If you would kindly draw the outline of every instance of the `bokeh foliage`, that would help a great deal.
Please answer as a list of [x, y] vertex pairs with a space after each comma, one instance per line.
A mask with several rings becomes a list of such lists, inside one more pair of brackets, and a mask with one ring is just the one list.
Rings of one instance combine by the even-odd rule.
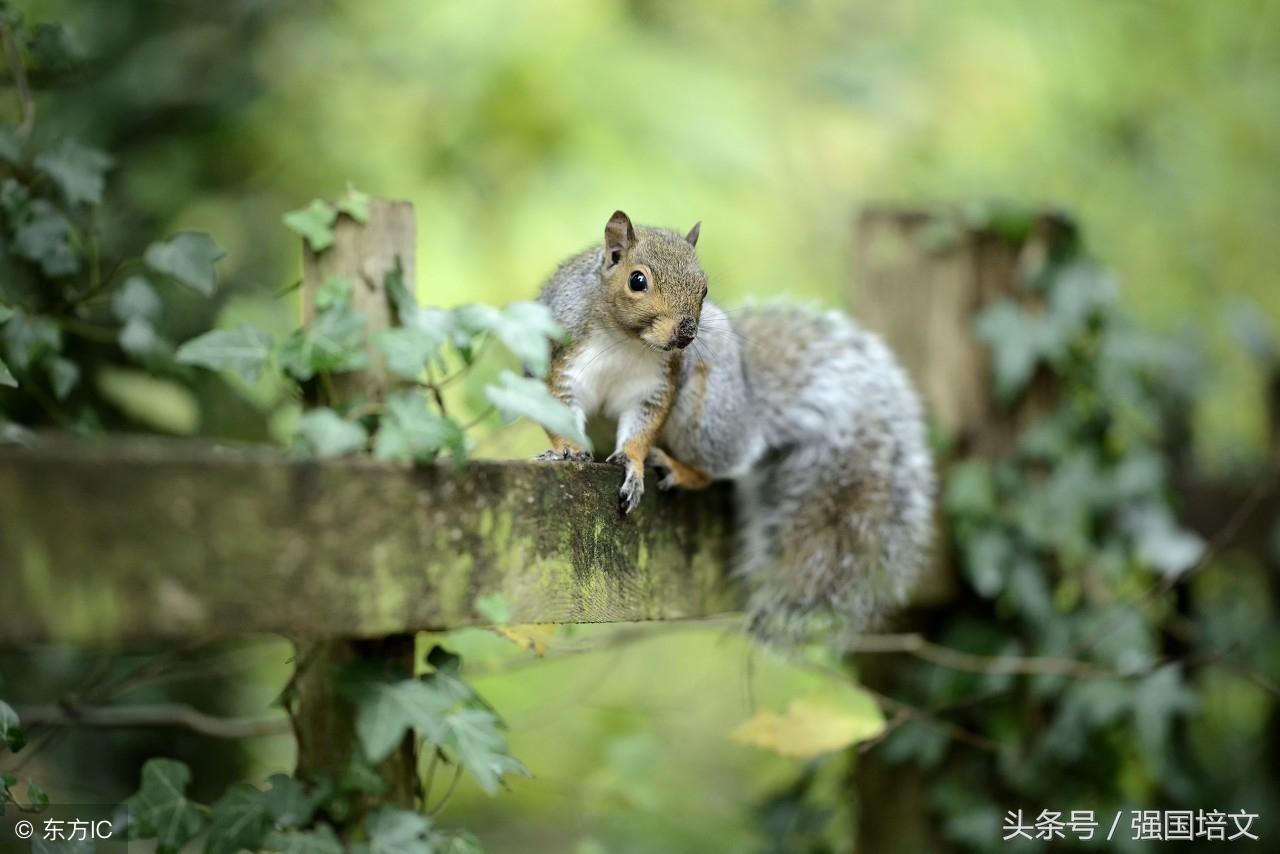
[[[622, 205], [640, 221], [682, 226], [705, 221], [701, 250], [718, 301], [777, 295], [854, 306], [846, 254], [855, 203], [878, 197], [920, 201], [1004, 197], [1062, 205], [1085, 223], [1094, 251], [1117, 272], [1120, 299], [1146, 328], [1192, 333], [1208, 352], [1207, 379], [1172, 408], [1193, 411], [1198, 455], [1208, 462], [1256, 465], [1263, 437], [1260, 372], [1228, 336], [1221, 309], [1229, 297], [1249, 297], [1255, 325], [1273, 331], [1279, 311], [1276, 168], [1280, 141], [1280, 6], [1272, 3], [927, 3], [636, 0], [427, 3], [87, 0], [32, 0], [31, 15], [67, 21], [86, 65], [38, 69], [32, 80], [59, 90], [40, 102], [39, 145], [74, 136], [112, 155], [98, 250], [106, 270], [172, 232], [205, 230], [227, 249], [215, 298], [167, 290], [159, 332], [174, 342], [248, 320], [283, 336], [296, 324], [293, 308], [273, 295], [297, 279], [297, 238], [278, 226], [281, 213], [355, 186], [418, 205], [420, 297], [430, 305], [527, 299], [558, 259], [596, 238], [610, 211]], [[708, 634], [592, 653], [483, 679], [486, 693], [511, 721], [513, 748], [540, 777], [494, 803], [463, 787], [460, 823], [484, 827], [495, 851], [538, 842], [557, 849], [694, 851], [755, 845], [772, 829], [812, 825], [821, 835], [839, 817], [826, 768], [818, 806], [797, 812], [794, 765], [726, 744], [721, 736], [747, 715], [748, 654], [741, 642]], [[902, 729], [880, 748], [939, 777], [932, 806], [950, 838], [983, 849], [992, 811], [1023, 797], [1029, 807], [1157, 803], [1230, 798], [1276, 803], [1264, 751], [1276, 738], [1274, 699], [1224, 669], [1169, 666], [1123, 683], [1036, 679], [995, 684], [919, 664], [903, 671], [908, 698], [929, 706], [1000, 688], [999, 715], [975, 710], [965, 724], [1011, 742], [1025, 737], [1024, 709], [1045, 713], [1030, 765], [968, 754], [921, 725]], [[1139, 452], [1100, 445], [1072, 412], [1044, 428], [1028, 458], [961, 473], [947, 494], [968, 569], [964, 614], [982, 618], [940, 627], [938, 640], [977, 652], [1057, 653], [1087, 632], [1094, 571], [1131, 596], [1151, 567], [1131, 566], [1135, 545], [1112, 514], [1139, 486], [1166, 497], [1154, 467], [1168, 402], [1144, 390], [1131, 399]], [[1108, 666], [1142, 668], [1184, 651], [1164, 628], [1193, 626], [1209, 649], [1243, 651], [1249, 666], [1274, 674], [1275, 590], [1253, 555], [1226, 554], [1138, 625], [1123, 622], [1096, 650]], [[182, 409], [182, 431], [262, 440], [283, 397], [200, 375]], [[1010, 368], [1042, 345], [1016, 315], [987, 317], [991, 337], [1025, 346]], [[534, 432], [481, 446], [493, 455], [527, 454], [541, 441]], [[1074, 508], [1070, 520], [1036, 517], [1045, 488]], [[117, 361], [118, 344], [76, 341], [76, 358]], [[1098, 378], [1070, 375], [1085, 404]], [[253, 759], [262, 771], [285, 765], [278, 756]], [[498, 639], [467, 637], [468, 653]], [[139, 427], [128, 411], [109, 427]]]

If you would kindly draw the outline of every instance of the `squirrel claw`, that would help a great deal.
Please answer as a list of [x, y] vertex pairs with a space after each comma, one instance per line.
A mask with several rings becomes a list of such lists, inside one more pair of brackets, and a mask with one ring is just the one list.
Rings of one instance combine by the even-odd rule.
[[626, 517], [638, 507], [644, 491], [643, 474], [637, 474], [634, 469], [629, 469], [619, 492], [619, 511]]
[[566, 447], [559, 449], [554, 448], [543, 452], [534, 458], [535, 461], [553, 461], [592, 462], [593, 458], [590, 452], [584, 451], [576, 451]]
[[625, 466], [630, 461], [625, 452], [618, 450], [609, 456], [605, 461], [608, 464]]

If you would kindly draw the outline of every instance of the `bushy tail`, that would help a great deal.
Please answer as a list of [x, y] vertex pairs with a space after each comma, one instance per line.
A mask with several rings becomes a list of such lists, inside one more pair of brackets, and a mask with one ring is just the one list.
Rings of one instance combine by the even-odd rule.
[[[752, 587], [748, 613], [753, 634], [766, 641], [790, 645], [813, 639], [840, 648], [906, 601], [926, 561], [932, 535], [934, 476], [917, 395], [885, 344], [838, 314], [793, 313], [782, 317], [773, 313], [765, 330], [749, 316], [742, 321], [749, 338], [770, 333], [769, 341], [804, 342], [789, 346], [809, 373], [796, 383], [793, 363], [775, 375], [779, 354], [763, 354], [752, 377], [766, 405], [770, 452], [738, 485], [740, 536], [738, 569]], [[785, 331], [803, 333], [794, 337], [775, 337]], [[790, 329], [775, 328], [790, 318]]]

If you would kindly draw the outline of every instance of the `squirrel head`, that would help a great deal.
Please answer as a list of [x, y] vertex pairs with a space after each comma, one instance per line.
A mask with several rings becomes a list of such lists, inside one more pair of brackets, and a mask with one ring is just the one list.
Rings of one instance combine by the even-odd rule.
[[707, 293], [707, 277], [698, 260], [695, 249], [700, 230], [699, 222], [684, 236], [669, 230], [634, 225], [624, 212], [616, 211], [606, 224], [601, 274], [606, 300], [614, 320], [625, 330], [653, 348], [668, 351], [688, 347], [697, 334], [703, 302]]

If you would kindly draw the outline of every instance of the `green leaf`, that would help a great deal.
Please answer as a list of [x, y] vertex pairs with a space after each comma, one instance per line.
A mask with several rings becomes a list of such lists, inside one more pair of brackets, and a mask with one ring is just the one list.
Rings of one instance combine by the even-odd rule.
[[435, 337], [414, 325], [383, 330], [376, 336], [376, 344], [385, 357], [388, 370], [408, 380], [417, 380], [423, 373], [428, 362], [436, 355], [443, 340]]
[[43, 72], [53, 72], [64, 71], [75, 68], [81, 60], [80, 52], [64, 26], [54, 23], [41, 22], [35, 25], [27, 40], [33, 67]]
[[432, 833], [432, 842], [435, 847], [437, 854], [484, 854], [484, 850], [478, 838], [473, 834], [467, 831], [452, 831], [445, 833]]
[[0, 304], [0, 325], [2, 325], [10, 319], [15, 314], [14, 310], [4, 305]]
[[265, 844], [267, 850], [284, 854], [343, 854], [344, 848], [330, 827], [324, 823], [305, 831], [273, 832], [268, 835]]
[[82, 145], [72, 139], [64, 139], [35, 158], [35, 165], [37, 169], [52, 178], [62, 191], [69, 204], [73, 205], [82, 203], [101, 204], [105, 181], [105, 174], [112, 164], [112, 159], [103, 152]]
[[79, 261], [70, 244], [71, 225], [66, 217], [45, 199], [37, 199], [28, 207], [28, 216], [16, 230], [14, 236], [13, 247], [16, 255], [38, 264], [45, 276], [58, 277], [73, 274], [79, 270]]
[[431, 827], [431, 820], [423, 814], [407, 810], [399, 810], [384, 806], [366, 818], [365, 826], [368, 837], [367, 850], [370, 854], [433, 854], [433, 849], [427, 837]]
[[967, 460], [955, 464], [947, 477], [944, 504], [948, 512], [954, 515], [982, 519], [995, 513], [997, 502], [994, 480], [989, 462], [980, 460]]
[[531, 419], [553, 433], [570, 439], [586, 450], [591, 451], [590, 441], [579, 425], [577, 417], [570, 408], [552, 396], [544, 383], [539, 380], [519, 377], [510, 371], [504, 371], [500, 374], [498, 384], [491, 384], [485, 388], [485, 396], [506, 418], [511, 419], [522, 416]]
[[1139, 745], [1151, 766], [1155, 769], [1161, 768], [1169, 751], [1168, 741], [1174, 718], [1194, 711], [1197, 705], [1196, 694], [1185, 684], [1179, 664], [1168, 664], [1140, 680], [1132, 697], [1134, 720]]
[[17, 387], [18, 384], [14, 376], [3, 359], [0, 359], [0, 387]]
[[6, 746], [10, 751], [15, 753], [21, 750], [26, 744], [25, 734], [21, 727], [19, 719], [13, 708], [5, 702], [0, 699], [0, 743]]
[[351, 301], [353, 289], [352, 283], [345, 276], [333, 275], [324, 280], [316, 292], [316, 306], [320, 311], [339, 305], [348, 305]]
[[14, 166], [21, 165], [23, 158], [23, 148], [14, 128], [10, 126], [0, 127], [0, 159]]
[[3, 328], [4, 337], [8, 362], [21, 371], [26, 370], [48, 353], [61, 351], [62, 341], [61, 330], [51, 319], [16, 311]]
[[117, 340], [122, 350], [137, 358], [144, 358], [167, 348], [167, 344], [158, 334], [155, 329], [149, 321], [140, 317], [136, 317], [127, 321], [118, 334]]
[[153, 243], [145, 251], [144, 260], [152, 270], [167, 275], [206, 296], [212, 296], [216, 286], [215, 263], [226, 255], [206, 233], [184, 232], [176, 235], [166, 241]]
[[338, 211], [346, 214], [362, 225], [368, 223], [370, 196], [350, 186], [345, 194], [335, 205]]
[[320, 252], [334, 244], [334, 236], [332, 227], [337, 217], [337, 210], [331, 205], [317, 198], [307, 207], [286, 213], [283, 218], [283, 222], [288, 228], [304, 237], [314, 252]]
[[504, 625], [510, 621], [509, 609], [503, 596], [499, 593], [477, 597], [474, 603], [475, 610], [495, 625]]
[[443, 714], [457, 702], [454, 698], [420, 679], [408, 679], [395, 682], [372, 680], [362, 680], [346, 688], [357, 708], [356, 731], [366, 758], [373, 763], [381, 762], [400, 743], [406, 732], [412, 729], [434, 743], [442, 741], [445, 735]]
[[54, 395], [59, 400], [65, 400], [80, 379], [80, 370], [77, 364], [60, 356], [48, 360], [46, 367]]
[[365, 317], [348, 305], [338, 304], [318, 313], [309, 328], [295, 332], [286, 342], [280, 356], [281, 366], [297, 379], [305, 381], [319, 373], [359, 370], [368, 366], [368, 355], [365, 346]]
[[1204, 554], [1205, 546], [1203, 539], [1193, 532], [1179, 528], [1167, 509], [1158, 505], [1148, 504], [1131, 510], [1125, 514], [1123, 522], [1126, 529], [1134, 536], [1138, 559], [1167, 577], [1178, 575], [1194, 567]]
[[564, 339], [564, 329], [557, 323], [547, 307], [538, 302], [515, 302], [501, 310], [485, 305], [465, 305], [454, 310], [457, 327], [471, 335], [486, 331], [494, 334], [503, 344], [530, 372], [539, 377], [545, 376], [550, 364], [550, 341]]
[[216, 329], [188, 341], [179, 348], [175, 358], [180, 363], [200, 366], [215, 370], [231, 371], [239, 375], [249, 382], [255, 382], [260, 376], [270, 357], [274, 343], [271, 335], [246, 324], [241, 324], [233, 329]]
[[355, 792], [376, 796], [380, 796], [386, 791], [386, 782], [377, 771], [359, 752], [354, 752], [347, 768], [343, 773], [338, 784], [339, 791], [344, 793]]
[[309, 823], [318, 805], [318, 799], [315, 794], [309, 793], [301, 782], [284, 774], [276, 774], [268, 778], [269, 789], [262, 794], [262, 801], [274, 825], [281, 828], [303, 827]]
[[270, 827], [271, 822], [261, 791], [245, 782], [231, 785], [219, 800], [213, 804], [210, 816], [208, 836], [205, 846], [205, 854], [234, 854], [243, 849], [256, 850]]
[[423, 395], [417, 392], [400, 392], [388, 398], [375, 442], [374, 452], [377, 459], [430, 461], [443, 449], [450, 449], [458, 462], [464, 459], [467, 451], [466, 436], [456, 423], [429, 408]]
[[204, 831], [207, 821], [196, 804], [186, 798], [185, 791], [190, 781], [190, 769], [184, 763], [169, 759], [149, 759], [143, 767], [141, 789], [124, 803], [128, 811], [129, 839], [156, 839], [159, 854], [177, 854], [184, 845]]
[[506, 742], [500, 730], [500, 723], [496, 715], [484, 709], [464, 708], [450, 713], [445, 720], [447, 731], [443, 744], [451, 752], [458, 762], [489, 795], [495, 794], [500, 787], [502, 777], [507, 774], [530, 776], [528, 769], [508, 753]]
[[996, 392], [1000, 400], [1009, 401], [1023, 389], [1031, 377], [1038, 362], [1053, 351], [1053, 335], [1043, 317], [1026, 312], [1010, 299], [1003, 298], [984, 310], [974, 321], [974, 333], [987, 343], [991, 350]]
[[144, 276], [136, 275], [128, 278], [123, 285], [112, 297], [112, 312], [120, 321], [125, 322], [136, 319], [153, 320], [161, 314], [162, 303], [159, 297]]
[[368, 435], [364, 427], [357, 423], [344, 418], [332, 409], [318, 408], [307, 411], [299, 421], [299, 438], [316, 457], [324, 459], [342, 456], [362, 450], [367, 443]]

